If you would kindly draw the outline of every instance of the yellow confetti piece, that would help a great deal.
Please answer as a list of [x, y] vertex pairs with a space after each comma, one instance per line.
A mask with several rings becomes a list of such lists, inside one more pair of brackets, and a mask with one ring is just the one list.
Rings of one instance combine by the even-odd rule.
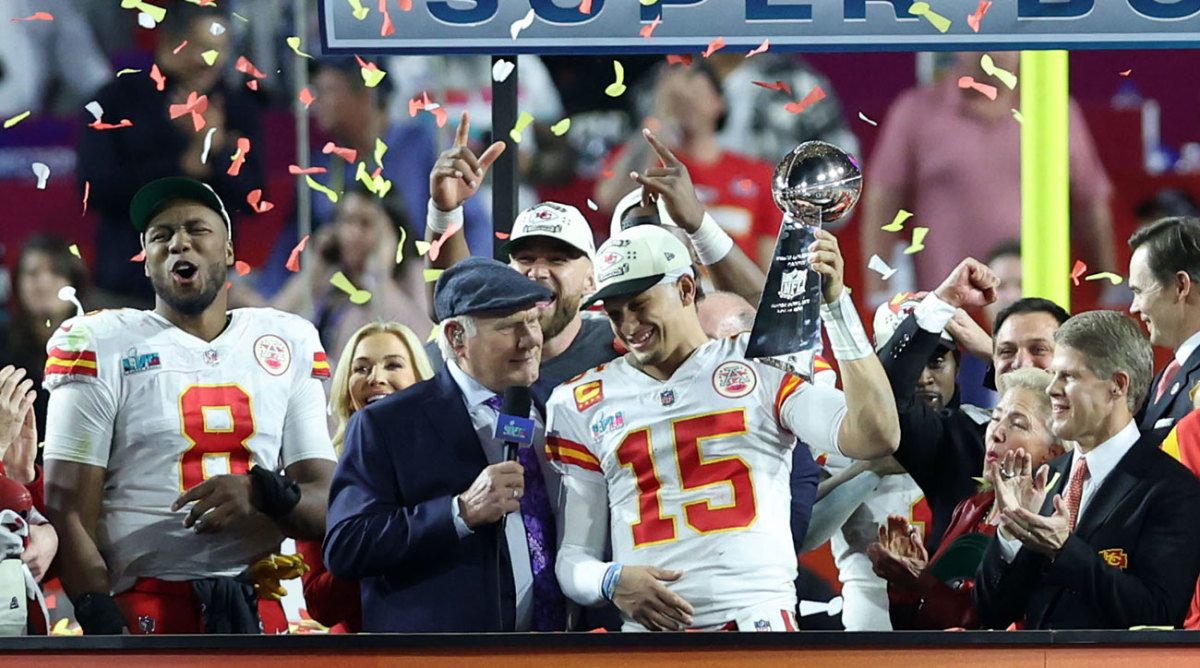
[[140, 73], [142, 70], [138, 69], [128, 68], [124, 68], [115, 74], [119, 77], [128, 74]]
[[929, 230], [927, 227], [913, 227], [912, 242], [909, 247], [905, 249], [904, 254], [909, 255], [915, 254], [925, 249], [923, 242], [927, 235]]
[[900, 209], [896, 214], [892, 222], [880, 228], [885, 231], [895, 232], [901, 230], [904, 222], [913, 216], [912, 213], [902, 209]]
[[400, 264], [403, 259], [403, 247], [407, 237], [407, 230], [403, 227], [399, 228], [400, 235], [396, 250], [395, 263]]
[[349, 295], [351, 302], [357, 305], [366, 304], [371, 298], [371, 293], [365, 290], [356, 288], [346, 276], [342, 272], [338, 271], [329, 279], [331, 284]]
[[940, 32], [944, 33], [948, 31], [952, 23], [949, 19], [934, 12], [931, 8], [928, 2], [914, 2], [909, 8], [908, 12], [912, 15], [924, 17], [927, 20]]
[[1110, 272], [1101, 272], [1085, 277], [1084, 280], [1089, 281], [1105, 279], [1109, 280], [1112, 285], [1117, 285], [1123, 283], [1124, 278], [1117, 274]]
[[376, 138], [374, 153], [374, 159], [377, 166], [381, 168], [383, 167], [382, 161], [383, 157], [389, 149], [386, 143], [382, 139]]
[[611, 97], [618, 97], [626, 91], [626, 87], [623, 81], [624, 75], [623, 65], [617, 60], [613, 61], [616, 78], [615, 82], [606, 87], [605, 94]]
[[527, 112], [521, 111], [515, 125], [509, 134], [510, 138], [516, 143], [520, 143], [523, 137], [523, 131], [535, 120], [533, 116]]
[[309, 175], [305, 174], [305, 179], [308, 186], [312, 189], [324, 193], [331, 203], [337, 203], [339, 198], [336, 192], [318, 182]]
[[418, 240], [414, 242], [419, 255], [424, 256], [427, 254], [432, 245], [431, 243], [422, 240]]
[[235, 18], [248, 23], [249, 21], [248, 19], [243, 16], [242, 16], [236, 12], [233, 12], [232, 15]]
[[556, 136], [561, 136], [567, 133], [571, 126], [571, 118], [565, 118], [550, 127], [551, 132]]
[[354, 18], [360, 21], [364, 20], [369, 13], [369, 9], [363, 6], [361, 0], [347, 0], [352, 9], [352, 14]]
[[658, 0], [639, 0], [640, 4], [644, 6], [653, 6], [651, 5], [657, 4]]
[[1015, 89], [1018, 80], [1016, 75], [996, 66], [991, 56], [985, 53], [981, 57], [981, 67], [984, 73], [995, 77], [1011, 90]]
[[1024, 119], [1023, 114], [1019, 110], [1015, 109], [1011, 109], [1014, 119], [1019, 123], [1023, 123]]
[[76, 244], [71, 244], [68, 249], [71, 254], [78, 258], [82, 259], [82, 257], [78, 247]]
[[135, 9], [144, 12], [154, 18], [156, 23], [161, 23], [164, 19], [166, 15], [166, 11], [164, 8], [149, 4], [140, 0], [121, 0], [121, 7], [127, 9]]
[[300, 36], [290, 36], [285, 39], [287, 44], [293, 51], [296, 55], [308, 58], [313, 58], [311, 55], [300, 50], [301, 40]]
[[435, 282], [440, 277], [444, 270], [440, 269], [425, 269], [423, 272], [425, 282]]
[[436, 324], [431, 331], [429, 336], [426, 341], [426, 343], [430, 343], [436, 340], [441, 330], [441, 324]]
[[370, 68], [364, 67], [359, 69], [364, 82], [367, 88], [375, 88], [383, 79], [387, 75], [386, 71], [377, 68]]
[[207, 65], [211, 66], [215, 63], [219, 56], [219, 51], [215, 50], [208, 50], [201, 53], [201, 57]]
[[4, 121], [3, 126], [6, 130], [7, 129], [15, 125], [31, 115], [31, 111], [28, 110], [23, 112]]

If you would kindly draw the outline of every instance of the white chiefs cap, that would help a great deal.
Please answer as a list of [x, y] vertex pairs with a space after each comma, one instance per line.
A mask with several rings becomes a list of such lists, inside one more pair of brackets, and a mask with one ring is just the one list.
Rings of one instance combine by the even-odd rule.
[[510, 255], [514, 244], [519, 240], [530, 237], [549, 237], [563, 242], [581, 251], [594, 263], [595, 255], [595, 247], [591, 228], [587, 221], [579, 210], [573, 206], [552, 202], [542, 202], [521, 212], [514, 222], [510, 238], [500, 249], [502, 253]]
[[581, 307], [587, 308], [597, 301], [613, 297], [639, 294], [658, 284], [666, 278], [675, 278], [691, 271], [691, 257], [687, 248], [673, 233], [657, 225], [640, 225], [623, 231], [607, 240], [598, 251], [594, 269], [598, 289]]
[[[899, 326], [913, 311], [920, 302], [913, 292], [901, 292], [892, 297], [889, 301], [879, 306], [874, 314], [873, 329], [875, 336], [875, 348], [877, 352], [885, 345]], [[957, 350], [957, 346], [953, 339], [944, 329], [940, 337], [939, 346], [952, 351]]]
[[[610, 236], [615, 236], [621, 232], [623, 228], [622, 224], [625, 213], [630, 209], [641, 205], [643, 188], [639, 187], [627, 194], [619, 201], [614, 210], [610, 226]], [[678, 227], [677, 223], [671, 218], [661, 197], [655, 197], [659, 220], [662, 225]]]

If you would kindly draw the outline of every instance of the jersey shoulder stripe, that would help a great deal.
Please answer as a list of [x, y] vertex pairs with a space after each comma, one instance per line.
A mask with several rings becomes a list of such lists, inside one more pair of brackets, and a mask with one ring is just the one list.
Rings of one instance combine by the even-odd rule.
[[327, 379], [331, 377], [331, 371], [325, 352], [315, 352], [314, 355], [311, 374], [313, 378]]
[[545, 450], [548, 461], [555, 461], [580, 467], [586, 470], [597, 472], [602, 472], [599, 460], [583, 445], [562, 437], [549, 433], [546, 438]]
[[97, 376], [96, 352], [90, 350], [72, 351], [62, 349], [58, 347], [53, 347], [48, 351], [48, 355], [44, 370], [44, 376], [63, 375], [89, 376], [93, 377]]
[[789, 397], [793, 394], [803, 385], [804, 381], [796, 375], [790, 373], [785, 375], [778, 389], [774, 404], [774, 413], [776, 421], [779, 421], [783, 405]]

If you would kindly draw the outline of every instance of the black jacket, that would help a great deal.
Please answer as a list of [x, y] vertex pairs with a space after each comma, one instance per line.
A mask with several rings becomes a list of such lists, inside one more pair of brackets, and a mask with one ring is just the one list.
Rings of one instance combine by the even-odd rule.
[[1161, 444], [1176, 423], [1194, 407], [1189, 392], [1200, 380], [1200, 348], [1197, 348], [1180, 368], [1171, 384], [1166, 388], [1160, 401], [1154, 401], [1158, 385], [1164, 370], [1160, 370], [1154, 377], [1150, 387], [1150, 392], [1136, 419], [1140, 432], [1151, 437], [1153, 444]]

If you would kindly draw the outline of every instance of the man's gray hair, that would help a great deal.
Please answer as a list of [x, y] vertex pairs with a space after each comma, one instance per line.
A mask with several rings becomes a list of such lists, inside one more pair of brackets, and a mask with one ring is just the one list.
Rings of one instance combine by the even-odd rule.
[[452, 324], [457, 324], [462, 330], [466, 338], [474, 337], [477, 333], [477, 326], [475, 317], [469, 314], [465, 314], [444, 319], [439, 325], [439, 331], [437, 337], [437, 341], [438, 347], [444, 360], [450, 360], [455, 358], [454, 348], [448, 338], [448, 325]]
[[1087, 366], [1094, 374], [1103, 379], [1111, 379], [1115, 373], [1124, 372], [1131, 378], [1126, 402], [1131, 413], [1137, 412], [1148, 393], [1153, 371], [1153, 351], [1150, 343], [1136, 322], [1123, 314], [1108, 310], [1099, 310], [1081, 313], [1071, 317], [1055, 333], [1056, 344], [1070, 347], [1083, 354]]

